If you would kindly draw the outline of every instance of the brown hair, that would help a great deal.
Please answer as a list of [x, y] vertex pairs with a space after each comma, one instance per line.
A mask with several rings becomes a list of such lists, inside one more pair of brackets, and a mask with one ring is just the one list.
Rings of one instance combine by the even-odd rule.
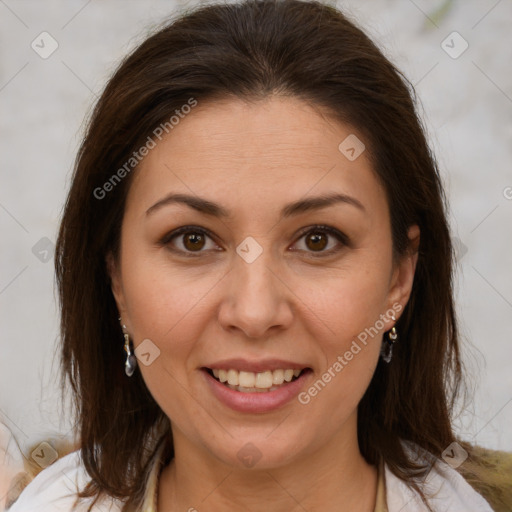
[[461, 366], [452, 292], [452, 269], [453, 255], [440, 176], [414, 107], [414, 89], [394, 66], [372, 41], [337, 9], [316, 1], [282, 0], [250, 0], [235, 4], [207, 5], [175, 18], [147, 39], [123, 61], [107, 85], [92, 114], [78, 156], [58, 238], [55, 262], [61, 304], [62, 368], [72, 387], [81, 440], [81, 455], [92, 480], [82, 496], [100, 496], [103, 492], [126, 500], [123, 511], [134, 510], [141, 501], [150, 460], [159, 442], [168, 442], [167, 457], [173, 457], [170, 423], [149, 392], [138, 370], [129, 382], [124, 374], [123, 338], [104, 257], [111, 251], [117, 259], [125, 200], [133, 172], [109, 187], [108, 194], [96, 193], [174, 112], [193, 98], [200, 103], [229, 97], [253, 102], [275, 94], [299, 98], [361, 132], [375, 172], [387, 192], [395, 257], [404, 254], [408, 247], [407, 228], [416, 223], [422, 232], [418, 260], [411, 298], [396, 326], [402, 338], [389, 365], [380, 362], [359, 407], [358, 434], [361, 453], [373, 465], [383, 458], [395, 474], [413, 486], [412, 477], [422, 470], [407, 454], [399, 440], [410, 440], [438, 457], [453, 440], [450, 412], [461, 383]]

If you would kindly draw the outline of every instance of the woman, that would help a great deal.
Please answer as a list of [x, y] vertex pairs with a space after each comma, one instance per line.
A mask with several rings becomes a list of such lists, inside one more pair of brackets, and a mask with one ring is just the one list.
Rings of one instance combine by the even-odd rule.
[[80, 427], [81, 449], [63, 458], [35, 478], [12, 507], [12, 512], [63, 510], [174, 511], [316, 510], [387, 511], [490, 511], [504, 504], [504, 493], [491, 470], [479, 471], [488, 460], [476, 449], [455, 439], [449, 414], [461, 383], [461, 364], [452, 293], [452, 251], [440, 178], [415, 111], [408, 84], [365, 34], [334, 8], [316, 2], [251, 0], [240, 4], [206, 6], [177, 19], [143, 42], [118, 68], [97, 104], [81, 147], [58, 238], [56, 264], [62, 314], [62, 363], [73, 390]]

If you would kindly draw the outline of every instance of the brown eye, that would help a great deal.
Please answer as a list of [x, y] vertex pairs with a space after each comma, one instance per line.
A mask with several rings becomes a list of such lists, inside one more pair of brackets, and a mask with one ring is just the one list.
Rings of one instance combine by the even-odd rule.
[[324, 233], [318, 232], [312, 232], [308, 234], [305, 241], [308, 248], [315, 251], [322, 250], [327, 246], [328, 240], [327, 241], [328, 236]]
[[201, 228], [197, 228], [193, 226], [185, 226], [166, 235], [160, 242], [164, 246], [165, 246], [174, 252], [186, 256], [199, 256], [203, 253], [219, 250], [221, 250], [206, 231]]
[[187, 250], [194, 251], [200, 250], [204, 247], [205, 243], [205, 236], [199, 233], [191, 232], [191, 233], [183, 235], [182, 240], [184, 245]]
[[336, 229], [329, 226], [314, 226], [313, 229], [305, 230], [296, 244], [302, 245], [299, 250], [314, 256], [326, 256], [331, 255], [339, 251], [346, 246], [350, 246], [350, 242], [347, 236]]

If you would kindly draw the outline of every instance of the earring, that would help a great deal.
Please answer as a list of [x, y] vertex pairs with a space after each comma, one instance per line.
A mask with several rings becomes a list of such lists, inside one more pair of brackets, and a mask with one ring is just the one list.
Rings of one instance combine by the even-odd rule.
[[[392, 356], [393, 346], [398, 338], [398, 334], [394, 325], [391, 330], [387, 334], [387, 339], [383, 341], [380, 354], [383, 360], [387, 363], [391, 362]], [[391, 318], [395, 321], [395, 316]]]
[[[130, 339], [128, 333], [124, 332], [124, 338], [125, 342], [124, 345], [124, 349], [127, 355], [125, 362], [125, 372], [128, 377], [131, 377], [133, 374], [137, 365], [136, 357], [132, 354], [130, 346]], [[123, 330], [126, 330], [126, 325], [122, 325]], [[118, 319], [121, 320], [121, 318]]]

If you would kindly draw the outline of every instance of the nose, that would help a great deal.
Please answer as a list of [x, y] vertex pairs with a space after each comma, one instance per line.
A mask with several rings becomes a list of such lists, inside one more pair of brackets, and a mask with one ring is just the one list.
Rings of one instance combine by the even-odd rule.
[[241, 330], [246, 337], [255, 339], [267, 337], [275, 331], [285, 330], [290, 326], [293, 319], [293, 294], [277, 271], [272, 268], [271, 258], [267, 256], [270, 251], [264, 251], [256, 260], [249, 263], [237, 255], [235, 256], [232, 269], [227, 276], [221, 304], [218, 313], [218, 319], [221, 326], [225, 329], [231, 331]]

